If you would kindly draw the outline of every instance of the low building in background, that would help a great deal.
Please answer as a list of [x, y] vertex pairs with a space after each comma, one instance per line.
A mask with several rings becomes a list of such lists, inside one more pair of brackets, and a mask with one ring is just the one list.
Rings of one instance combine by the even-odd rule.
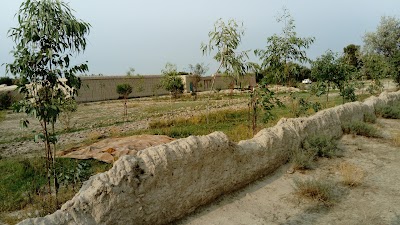
[[[146, 75], [144, 76], [101, 76], [81, 77], [82, 84], [80, 89], [76, 98], [77, 102], [86, 102], [110, 100], [114, 100], [120, 98], [119, 94], [116, 91], [116, 85], [125, 83], [129, 84], [133, 87], [133, 91], [129, 96], [129, 98], [138, 97], [144, 97], [166, 95], [170, 94], [161, 85], [162, 76], [158, 75]], [[232, 88], [241, 89], [248, 89], [256, 85], [255, 76], [248, 75], [242, 78], [235, 80], [233, 78], [221, 75], [215, 76], [214, 90], [223, 90]], [[210, 90], [213, 80], [212, 75], [207, 77], [201, 77], [201, 78], [197, 85], [197, 91], [206, 91]], [[181, 75], [181, 78], [184, 84], [184, 93], [189, 93], [193, 91], [193, 87], [195, 84], [195, 78], [190, 75]]]

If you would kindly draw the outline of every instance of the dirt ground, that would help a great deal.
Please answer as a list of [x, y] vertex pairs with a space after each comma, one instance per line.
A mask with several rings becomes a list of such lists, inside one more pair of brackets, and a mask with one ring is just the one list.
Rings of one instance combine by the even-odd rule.
[[[161, 97], [155, 99], [149, 98], [129, 99], [128, 104], [128, 121], [124, 123], [123, 112], [123, 101], [111, 101], [87, 103], [82, 103], [78, 105], [78, 110], [74, 113], [69, 126], [74, 130], [69, 132], [61, 131], [65, 126], [62, 124], [56, 124], [56, 128], [63, 133], [59, 135], [58, 149], [65, 149], [79, 146], [87, 140], [96, 139], [101, 139], [118, 136], [124, 133], [147, 128], [150, 121], [154, 119], [168, 119], [174, 117], [188, 117], [206, 112], [207, 99], [205, 97], [196, 101], [190, 100], [169, 101], [169, 98]], [[0, 157], [23, 156], [32, 156], [42, 154], [44, 146], [42, 142], [36, 144], [33, 140], [34, 134], [40, 133], [40, 125], [35, 118], [29, 118], [30, 123], [28, 128], [21, 128], [20, 124], [20, 120], [28, 117], [22, 113], [15, 113], [10, 110], [7, 112], [5, 120], [0, 122]], [[236, 109], [248, 106], [245, 98], [231, 99], [225, 96], [218, 100], [211, 100], [210, 108], [210, 112], [228, 109]]]
[[[206, 224], [210, 225], [269, 224], [293, 225], [302, 224], [333, 224], [348, 225], [357, 224], [396, 225], [400, 223], [400, 120], [379, 119], [375, 125], [379, 130], [383, 138], [368, 138], [360, 136], [344, 135], [339, 142], [339, 146], [343, 151], [342, 156], [334, 159], [320, 158], [316, 170], [298, 171], [292, 172], [289, 164], [283, 166], [273, 174], [249, 185], [245, 188], [234, 193], [221, 197], [211, 204], [200, 208], [190, 215], [173, 224], [200, 225]], [[302, 198], [294, 193], [294, 179], [307, 179], [309, 178], [322, 179], [326, 178], [336, 183], [341, 192], [337, 203], [328, 207], [323, 204]], [[344, 163], [349, 163], [361, 169], [364, 173], [364, 178], [358, 187], [349, 187], [341, 183], [342, 177], [338, 166]]]

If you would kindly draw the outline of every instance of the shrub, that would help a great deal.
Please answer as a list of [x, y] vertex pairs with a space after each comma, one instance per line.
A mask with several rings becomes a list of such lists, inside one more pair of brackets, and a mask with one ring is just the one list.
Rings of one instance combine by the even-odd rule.
[[307, 151], [301, 148], [299, 149], [294, 151], [291, 157], [291, 161], [293, 165], [293, 169], [301, 169], [299, 170], [314, 169], [315, 167], [315, 163], [314, 161], [316, 157], [316, 152]]
[[375, 114], [374, 113], [366, 112], [364, 115], [364, 122], [371, 123], [376, 123], [377, 118]]
[[302, 144], [302, 148], [306, 151], [315, 154], [319, 157], [325, 157], [330, 158], [338, 155], [339, 148], [338, 150], [337, 145], [337, 144], [335, 140], [333, 138], [326, 135], [315, 135], [308, 137], [304, 140]]
[[339, 171], [342, 177], [342, 183], [348, 186], [353, 187], [359, 186], [362, 182], [364, 178], [364, 171], [360, 168], [353, 164], [347, 163], [343, 163], [339, 165]]
[[396, 105], [382, 107], [377, 109], [377, 114], [382, 116], [383, 118], [394, 119], [400, 119], [400, 104], [396, 104]]
[[342, 129], [345, 134], [362, 135], [362, 136], [371, 137], [380, 137], [376, 128], [371, 125], [366, 123], [362, 121], [353, 121], [351, 122], [350, 122], [342, 124]]
[[0, 85], [3, 84], [7, 84], [5, 85], [9, 86], [13, 85], [13, 80], [11, 78], [7, 77], [1, 77], [0, 80]]
[[124, 99], [128, 98], [129, 94], [133, 93], [132, 92], [132, 86], [129, 84], [125, 83], [123, 84], [119, 84], [116, 86], [116, 90], [118, 94], [122, 96]]
[[327, 180], [320, 180], [312, 179], [304, 180], [304, 181], [295, 178], [294, 182], [295, 186], [295, 193], [302, 197], [304, 197], [316, 201], [320, 202], [327, 206], [331, 206], [337, 202], [342, 192], [333, 181]]
[[169, 74], [165, 75], [164, 75], [162, 79], [162, 86], [163, 86], [165, 90], [169, 91], [174, 98], [177, 98], [179, 94], [183, 93], [184, 87], [181, 77], [177, 76], [179, 75], [174, 75]]
[[165, 69], [162, 70], [162, 74], [163, 76], [161, 81], [161, 85], [163, 88], [171, 93], [172, 97], [177, 98], [180, 93], [183, 93], [184, 87], [183, 82], [181, 78], [178, 74], [177, 69], [175, 64], [168, 63], [165, 65]]
[[9, 108], [12, 104], [12, 97], [10, 92], [6, 92], [8, 93], [0, 93], [0, 110], [1, 110]]

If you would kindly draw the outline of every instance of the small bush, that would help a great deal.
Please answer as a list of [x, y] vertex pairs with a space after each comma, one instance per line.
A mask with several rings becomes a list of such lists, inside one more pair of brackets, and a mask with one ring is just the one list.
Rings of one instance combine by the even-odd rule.
[[7, 84], [5, 85], [9, 86], [13, 85], [13, 79], [12, 79], [8, 77], [1, 77], [0, 80], [0, 85], [3, 84]]
[[314, 135], [305, 139], [302, 145], [302, 148], [306, 151], [315, 154], [319, 157], [325, 157], [330, 158], [338, 155], [339, 151], [336, 141], [333, 138], [326, 135]]
[[125, 99], [127, 99], [130, 93], [131, 94], [133, 90], [133, 89], [131, 85], [127, 83], [123, 83], [125, 84], [118, 84], [116, 87], [116, 91], [119, 95]]
[[291, 161], [293, 165], [293, 169], [301, 169], [299, 170], [314, 169], [315, 167], [315, 159], [317, 155], [316, 152], [311, 152], [300, 148], [300, 149], [294, 151], [291, 157]]
[[345, 122], [342, 126], [342, 129], [345, 134], [362, 135], [362, 136], [371, 137], [380, 137], [376, 128], [371, 125], [361, 121], [354, 121], [346, 123]]
[[339, 171], [342, 177], [342, 183], [348, 186], [353, 187], [359, 186], [362, 182], [364, 178], [364, 171], [360, 168], [353, 164], [347, 163], [343, 163], [339, 165]]
[[0, 93], [0, 110], [1, 110], [9, 108], [12, 104], [12, 97], [10, 92], [6, 92], [8, 93]]
[[331, 206], [337, 202], [341, 194], [341, 191], [333, 181], [325, 180], [308, 179], [303, 181], [295, 178], [294, 182], [295, 186], [295, 193], [302, 197], [310, 199], [314, 201], [320, 202], [327, 206]]
[[376, 123], [377, 118], [375, 114], [374, 113], [366, 112], [364, 115], [364, 122], [371, 123]]
[[382, 107], [377, 109], [377, 114], [383, 117], [383, 118], [394, 119], [400, 119], [400, 104], [396, 104], [396, 105]]

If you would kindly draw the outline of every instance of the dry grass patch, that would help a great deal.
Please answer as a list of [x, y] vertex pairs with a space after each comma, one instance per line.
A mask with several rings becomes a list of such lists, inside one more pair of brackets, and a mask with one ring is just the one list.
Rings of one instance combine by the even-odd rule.
[[91, 131], [91, 132], [87, 134], [87, 139], [92, 141], [95, 140], [99, 140], [105, 138], [105, 135], [98, 131]]
[[398, 134], [395, 134], [392, 140], [393, 145], [397, 147], [400, 147], [400, 133], [396, 133]]
[[314, 178], [305, 180], [294, 179], [295, 188], [295, 193], [301, 197], [312, 200], [317, 202], [322, 203], [326, 206], [332, 206], [339, 201], [342, 191], [336, 184], [336, 183], [330, 180], [318, 180]]
[[342, 178], [342, 183], [346, 185], [351, 187], [355, 187], [361, 185], [363, 181], [365, 176], [365, 172], [359, 167], [353, 164], [346, 162], [339, 164], [339, 173], [341, 174]]

